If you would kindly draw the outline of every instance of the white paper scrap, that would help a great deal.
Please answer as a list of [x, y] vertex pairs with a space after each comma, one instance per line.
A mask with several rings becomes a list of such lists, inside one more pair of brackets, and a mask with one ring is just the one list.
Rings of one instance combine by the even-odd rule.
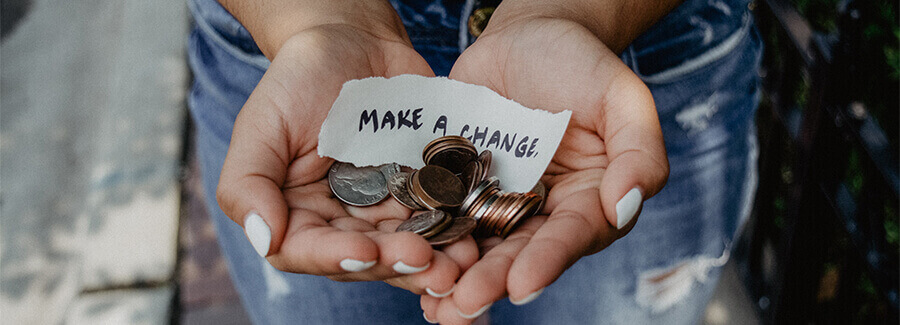
[[459, 135], [470, 139], [479, 151], [491, 150], [493, 159], [489, 175], [498, 177], [504, 191], [526, 192], [532, 189], [551, 161], [564, 134], [571, 116], [570, 110], [556, 113], [527, 108], [483, 86], [469, 84], [441, 77], [433, 78], [414, 75], [401, 75], [389, 79], [377, 77], [345, 82], [319, 133], [318, 154], [360, 166], [372, 166], [393, 162], [414, 168], [423, 168], [422, 149], [432, 140], [445, 135]]

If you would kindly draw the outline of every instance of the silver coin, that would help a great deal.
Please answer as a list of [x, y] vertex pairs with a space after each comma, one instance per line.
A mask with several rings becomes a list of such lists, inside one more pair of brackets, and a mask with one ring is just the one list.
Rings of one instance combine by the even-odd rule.
[[499, 186], [499, 179], [496, 177], [489, 177], [481, 182], [475, 189], [471, 191], [461, 205], [459, 211], [459, 216], [464, 216], [469, 214], [469, 209], [475, 202], [482, 193], [489, 188]]
[[541, 201], [537, 207], [537, 211], [540, 212], [543, 207], [545, 201], [546, 203], [548, 193], [546, 187], [542, 181], [538, 179], [538, 181], [535, 185], [531, 191], [531, 192], [536, 194], [540, 196], [541, 197]]
[[401, 204], [413, 210], [425, 210], [425, 208], [418, 204], [411, 196], [408, 187], [408, 179], [411, 173], [403, 172], [396, 172], [388, 181], [388, 188], [391, 195]]
[[399, 173], [401, 170], [400, 165], [396, 163], [387, 163], [389, 164], [384, 164], [379, 166], [378, 168], [380, 169], [384, 176], [385, 180], [389, 180], [388, 181], [392, 178], [394, 174]]
[[367, 206], [377, 204], [387, 196], [389, 191], [383, 174], [379, 168], [375, 167], [356, 167], [351, 164], [336, 161], [330, 168], [328, 176], [329, 184], [336, 197], [346, 204], [357, 206]]
[[432, 236], [444, 229], [435, 229], [438, 228], [445, 228], [449, 223], [447, 222], [450, 217], [447, 213], [439, 210], [433, 210], [414, 216], [400, 224], [396, 230], [396, 232], [409, 231], [421, 235], [431, 234]]

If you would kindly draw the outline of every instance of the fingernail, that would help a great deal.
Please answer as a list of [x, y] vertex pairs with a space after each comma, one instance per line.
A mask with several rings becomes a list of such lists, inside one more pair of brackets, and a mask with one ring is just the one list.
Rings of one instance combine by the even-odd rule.
[[423, 317], [426, 321], [427, 322], [431, 324], [437, 324], [437, 322], [435, 321], [430, 320], [427, 316], [427, 315], [423, 310]]
[[460, 310], [457, 310], [458, 314], [462, 317], [466, 319], [472, 319], [476, 318], [480, 316], [487, 310], [492, 306], [492, 304], [488, 304], [483, 307], [474, 313], [469, 315], [465, 314]]
[[340, 262], [341, 268], [347, 271], [352, 272], [358, 272], [366, 270], [370, 268], [375, 265], [377, 261], [364, 262], [362, 261], [351, 259], [345, 259]]
[[531, 302], [535, 300], [544, 290], [544, 288], [541, 288], [541, 289], [534, 292], [525, 297], [524, 299], [516, 301], [510, 298], [510, 302], [514, 305], [520, 306]]
[[449, 295], [454, 291], [456, 286], [454, 285], [451, 289], [446, 292], [441, 294], [437, 293], [431, 289], [426, 287], [426, 292], [431, 296], [437, 298], [441, 298], [445, 297]]
[[622, 197], [616, 204], [617, 222], [617, 228], [621, 229], [630, 222], [636, 214], [642, 203], [642, 194], [638, 188], [633, 188]]
[[271, 238], [271, 232], [269, 227], [261, 217], [260, 215], [255, 212], [250, 212], [245, 218], [244, 225], [245, 233], [253, 247], [260, 256], [264, 257], [268, 254]]
[[425, 270], [430, 266], [430, 262], [424, 266], [420, 267], [416, 267], [410, 266], [406, 264], [401, 261], [397, 261], [393, 266], [393, 269], [399, 273], [406, 274], [412, 274], [420, 272]]

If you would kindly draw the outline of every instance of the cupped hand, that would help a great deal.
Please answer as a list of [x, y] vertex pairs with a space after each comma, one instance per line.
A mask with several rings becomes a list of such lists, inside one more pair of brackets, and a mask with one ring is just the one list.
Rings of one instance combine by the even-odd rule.
[[436, 252], [421, 236], [406, 232], [395, 234], [394, 229], [413, 212], [389, 198], [376, 206], [362, 208], [344, 205], [334, 197], [325, 178], [332, 161], [317, 155], [318, 132], [343, 83], [349, 80], [375, 76], [389, 77], [409, 73], [430, 76], [434, 74], [422, 57], [416, 53], [406, 38], [380, 38], [371, 32], [343, 24], [330, 24], [306, 30], [289, 38], [278, 51], [267, 71], [238, 115], [217, 191], [217, 199], [226, 215], [243, 227], [254, 248], [276, 268], [288, 272], [327, 276], [338, 281], [384, 280], [419, 294], [449, 292], [461, 272], [478, 258], [474, 240], [466, 240]]
[[652, 97], [648, 89], [630, 69], [589, 30], [570, 20], [531, 17], [491, 26], [458, 60], [450, 74], [450, 78], [485, 86], [528, 107], [556, 112], [566, 110], [573, 112], [567, 131], [543, 178], [550, 191], [541, 215], [532, 217], [502, 242], [497, 238], [490, 238], [481, 243], [488, 252], [462, 275], [452, 296], [443, 299], [422, 296], [422, 305], [427, 318], [449, 324], [469, 322], [494, 302], [507, 296], [515, 303], [526, 303], [535, 297], [581, 257], [599, 252], [632, 229], [643, 201], [658, 192], [665, 184], [668, 174], [668, 165], [661, 131]]

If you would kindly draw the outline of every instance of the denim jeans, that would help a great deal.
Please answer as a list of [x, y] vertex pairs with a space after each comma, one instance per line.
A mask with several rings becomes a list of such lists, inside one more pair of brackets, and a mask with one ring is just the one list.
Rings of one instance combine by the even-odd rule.
[[[599, 323], [640, 324], [649, 323], [696, 324], [711, 296], [736, 234], [748, 215], [755, 191], [757, 150], [754, 116], [758, 101], [757, 72], [762, 47], [746, 0], [688, 0], [632, 43], [620, 56], [649, 87], [656, 103], [671, 168], [668, 184], [660, 193], [646, 202], [637, 224], [629, 234], [601, 252], [579, 260], [530, 304], [515, 307], [506, 300], [495, 303], [488, 315], [494, 324], [576, 324]], [[234, 283], [253, 322], [261, 324], [393, 324], [424, 323], [418, 296], [380, 282], [337, 283], [323, 277], [286, 273], [276, 270], [254, 251], [241, 228], [222, 213], [215, 199], [215, 191], [236, 116], [269, 64], [245, 29], [214, 0], [188, 0], [196, 21], [190, 37], [189, 56], [195, 79], [188, 101], [197, 132], [197, 144], [207, 203]], [[392, 2], [404, 23], [416, 50], [424, 56], [438, 75], [446, 75], [461, 51], [475, 40], [464, 27], [473, 2], [435, 0], [428, 2]]]

